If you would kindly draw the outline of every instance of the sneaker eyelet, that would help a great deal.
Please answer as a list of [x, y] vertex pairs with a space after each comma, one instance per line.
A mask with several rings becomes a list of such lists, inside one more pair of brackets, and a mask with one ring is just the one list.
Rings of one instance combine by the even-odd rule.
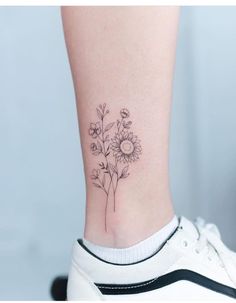
[[195, 249], [195, 253], [199, 254], [201, 252], [197, 249]]
[[207, 258], [209, 259], [207, 260], [212, 261], [212, 258], [210, 257]]
[[183, 246], [186, 247], [188, 246], [188, 242], [186, 241], [187, 240], [183, 241]]

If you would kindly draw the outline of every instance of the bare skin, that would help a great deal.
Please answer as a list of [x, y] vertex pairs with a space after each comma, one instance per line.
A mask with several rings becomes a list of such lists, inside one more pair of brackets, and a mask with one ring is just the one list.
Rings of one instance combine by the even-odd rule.
[[174, 214], [169, 187], [168, 162], [168, 152], [169, 130], [172, 90], [172, 85], [179, 11], [178, 7], [63, 7], [62, 14], [65, 36], [75, 89], [86, 180], [86, 213], [85, 238], [94, 243], [105, 246], [121, 248], [130, 246], [139, 242], [157, 231], [171, 220]]

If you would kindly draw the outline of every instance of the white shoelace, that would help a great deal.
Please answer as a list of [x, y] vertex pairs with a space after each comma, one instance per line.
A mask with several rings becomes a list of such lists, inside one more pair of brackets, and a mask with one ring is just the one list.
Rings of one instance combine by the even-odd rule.
[[200, 235], [197, 247], [200, 251], [206, 250], [209, 258], [215, 258], [217, 255], [220, 262], [222, 266], [224, 266], [229, 277], [236, 287], [236, 254], [226, 247], [221, 240], [220, 233], [216, 225], [211, 223], [207, 223], [201, 218], [196, 218], [195, 224], [200, 234]]

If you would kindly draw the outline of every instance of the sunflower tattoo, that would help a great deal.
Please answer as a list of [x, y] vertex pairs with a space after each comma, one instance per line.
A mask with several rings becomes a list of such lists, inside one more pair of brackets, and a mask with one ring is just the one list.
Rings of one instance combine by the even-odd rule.
[[113, 205], [113, 211], [116, 212], [116, 203], [115, 196], [119, 181], [128, 177], [129, 175], [129, 164], [130, 164], [138, 160], [142, 150], [139, 138], [130, 131], [132, 121], [129, 120], [130, 114], [129, 110], [125, 108], [120, 110], [120, 118], [115, 122], [105, 123], [105, 117], [109, 114], [109, 110], [107, 108], [106, 103], [100, 104], [96, 110], [99, 121], [90, 124], [88, 132], [94, 141], [90, 145], [90, 150], [93, 155], [99, 157], [98, 168], [92, 170], [91, 178], [95, 187], [103, 191], [106, 196], [105, 213], [105, 229], [107, 232], [107, 216], [108, 204], [112, 199]]
[[132, 132], [124, 131], [119, 132], [121, 133], [116, 133], [114, 138], [112, 140], [111, 149], [113, 150], [113, 154], [117, 160], [118, 162], [129, 163], [133, 162], [139, 159], [139, 155], [141, 152], [141, 147], [140, 142], [137, 137], [138, 136], [134, 136]]

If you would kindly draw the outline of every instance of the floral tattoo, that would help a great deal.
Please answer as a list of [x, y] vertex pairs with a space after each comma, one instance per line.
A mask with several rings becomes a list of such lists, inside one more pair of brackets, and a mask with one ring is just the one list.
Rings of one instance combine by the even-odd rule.
[[95, 187], [103, 191], [106, 196], [105, 215], [105, 229], [107, 232], [107, 216], [108, 204], [112, 198], [113, 205], [112, 209], [115, 213], [116, 210], [116, 203], [115, 196], [119, 181], [128, 177], [129, 175], [129, 164], [130, 164], [138, 160], [142, 150], [139, 138], [130, 131], [132, 123], [128, 118], [130, 117], [130, 113], [127, 108], [120, 109], [120, 118], [115, 122], [105, 123], [105, 119], [109, 112], [105, 103], [100, 105], [96, 110], [99, 122], [90, 123], [89, 134], [94, 140], [90, 145], [91, 153], [99, 158], [98, 168], [92, 170], [91, 178]]

